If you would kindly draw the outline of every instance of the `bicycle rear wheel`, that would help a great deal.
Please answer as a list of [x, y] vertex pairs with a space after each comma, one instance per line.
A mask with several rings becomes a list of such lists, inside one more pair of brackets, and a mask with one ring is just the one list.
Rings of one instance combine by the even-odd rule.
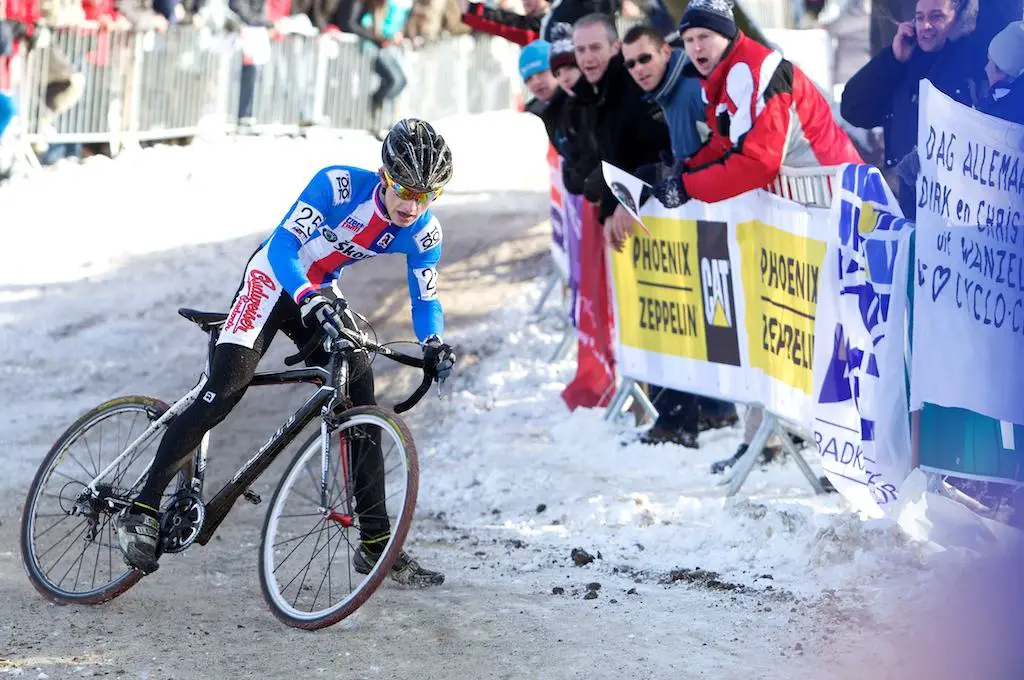
[[[20, 541], [23, 562], [33, 586], [47, 599], [57, 604], [101, 604], [125, 592], [141, 579], [143, 573], [124, 564], [115, 532], [110, 522], [114, 512], [106, 499], [129, 500], [141, 486], [143, 472], [151, 461], [163, 430], [158, 430], [98, 482], [99, 497], [83, 493], [89, 484], [159, 417], [169, 408], [165, 402], [147, 396], [126, 396], [103, 403], [84, 414], [63, 433], [44, 458], [30, 487], [22, 516]], [[171, 488], [179, 487], [189, 475], [180, 472]]]
[[[410, 431], [398, 416], [373, 405], [346, 410], [338, 427], [331, 433], [327, 469], [326, 505], [322, 505], [322, 469], [325, 464], [319, 432], [305, 443], [287, 470], [274, 495], [264, 524], [260, 557], [260, 578], [263, 595], [276, 617], [289, 626], [311, 630], [330, 626], [351, 615], [371, 596], [394, 566], [412, 522], [418, 487], [418, 458]], [[377, 529], [385, 516], [390, 532], [381, 554], [367, 575], [357, 572], [353, 557], [360, 544], [360, 530]], [[376, 495], [384, 500], [356, 511], [355, 486], [365, 489], [369, 479], [383, 481], [383, 489], [377, 489]]]

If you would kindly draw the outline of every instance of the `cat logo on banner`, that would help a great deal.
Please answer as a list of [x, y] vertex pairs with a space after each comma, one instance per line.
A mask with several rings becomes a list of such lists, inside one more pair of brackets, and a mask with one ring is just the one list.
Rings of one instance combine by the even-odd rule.
[[697, 221], [697, 243], [703, 299], [707, 360], [716, 363], [740, 366], [739, 340], [736, 325], [734, 287], [728, 249], [728, 225], [723, 222]]
[[714, 363], [740, 366], [740, 350], [736, 316], [736, 294], [729, 254], [729, 230], [726, 222], [662, 218], [647, 218], [651, 236], [637, 232], [631, 244], [630, 252], [613, 260], [617, 291], [622, 302], [621, 317], [621, 334], [625, 344], [645, 350]]

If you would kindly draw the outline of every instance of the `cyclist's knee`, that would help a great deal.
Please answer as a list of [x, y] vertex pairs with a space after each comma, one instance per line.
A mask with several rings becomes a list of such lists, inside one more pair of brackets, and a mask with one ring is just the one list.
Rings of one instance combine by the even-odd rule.
[[246, 389], [236, 390], [227, 389], [218, 393], [216, 386], [209, 386], [201, 391], [198, 398], [189, 409], [192, 413], [190, 414], [209, 429], [223, 421], [241, 399]]

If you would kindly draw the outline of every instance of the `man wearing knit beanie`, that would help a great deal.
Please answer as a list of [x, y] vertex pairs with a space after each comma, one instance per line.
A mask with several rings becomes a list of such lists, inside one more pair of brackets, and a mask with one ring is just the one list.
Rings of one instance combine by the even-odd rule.
[[543, 40], [536, 40], [523, 47], [520, 54], [519, 63], [520, 74], [528, 89], [534, 97], [543, 102], [549, 102], [559, 85], [550, 71], [550, 44]]
[[551, 27], [551, 46], [550, 67], [553, 74], [567, 94], [572, 95], [573, 88], [581, 74], [576, 61], [572, 27], [566, 23], [558, 23]]
[[985, 70], [990, 86], [990, 95], [976, 105], [978, 110], [1001, 119], [1024, 125], [1024, 20], [1011, 23], [992, 39], [989, 46], [988, 61]]
[[[735, 26], [732, 0], [691, 0], [680, 23], [680, 32], [689, 61], [682, 73], [701, 80], [704, 93], [706, 123], [711, 129], [711, 138], [676, 171], [651, 189], [653, 194], [666, 208], [677, 208], [692, 198], [710, 204], [765, 187], [777, 177], [782, 166], [811, 168], [863, 162], [847, 135], [835, 121], [831, 108], [812, 81], [797, 67], [779, 53], [749, 38]], [[749, 406], [745, 419], [745, 442], [732, 458], [715, 463], [711, 471], [720, 473], [741, 459], [763, 419], [763, 409]], [[775, 451], [767, 450], [762, 453], [770, 457]]]
[[723, 36], [730, 40], [734, 39], [738, 32], [733, 13], [734, 0], [691, 0], [680, 22], [679, 31], [681, 37], [689, 28], [704, 28]]

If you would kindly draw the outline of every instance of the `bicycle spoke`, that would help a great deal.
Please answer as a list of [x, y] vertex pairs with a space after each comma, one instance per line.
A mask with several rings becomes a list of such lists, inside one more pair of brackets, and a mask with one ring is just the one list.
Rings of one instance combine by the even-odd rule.
[[273, 544], [275, 548], [295, 540], [300, 541], [283, 559], [278, 562], [275, 568], [275, 571], [282, 566], [284, 562], [288, 560], [298, 547], [301, 546], [301, 542], [310, 536], [319, 529], [320, 524], [326, 523], [327, 519], [323, 519], [318, 525], [304, 535]]
[[72, 515], [68, 514], [64, 514], [62, 518], [58, 520], [53, 524], [43, 531], [33, 536], [37, 539], [44, 535], [57, 526], [66, 519], [73, 517]]
[[[83, 490], [94, 482], [101, 486], [105, 497], [112, 501], [121, 500], [125, 491], [118, 486], [133, 467], [139, 469], [140, 458], [151, 452], [153, 437], [149, 437], [131, 454], [123, 456], [124, 448], [139, 431], [139, 423], [147, 423], [166, 406], [157, 400], [145, 397], [123, 399], [96, 407], [61, 436], [62, 446], [47, 457], [42, 479], [32, 491], [30, 528], [23, 541], [23, 556], [31, 581], [53, 601], [60, 603], [99, 603], [117, 595], [139, 579], [127, 569], [118, 569], [116, 533], [111, 523], [112, 515], [94, 499], [84, 500]], [[104, 452], [113, 445], [121, 448], [108, 456]], [[110, 471], [101, 479], [100, 474], [110, 462]]]
[[[96, 467], [93, 455], [87, 437], [83, 436], [81, 439], [83, 442], [87, 452], [89, 456], [90, 463], [94, 465], [94, 472], [91, 473], [91, 476], [94, 477], [98, 476], [100, 469]], [[102, 445], [102, 433], [103, 429], [102, 422], [98, 428], [101, 433], [101, 447]]]
[[[292, 603], [293, 607], [296, 606], [298, 598], [301, 594], [302, 588], [305, 582], [306, 577], [314, 559], [318, 556], [321, 551], [317, 549], [320, 544], [320, 538], [324, 529], [321, 529], [317, 536], [317, 540], [314, 546], [314, 553], [310, 560], [303, 571], [303, 577], [297, 589], [295, 599]], [[289, 586], [298, 575], [297, 573], [288, 584]], [[284, 589], [288, 589], [286, 585]]]
[[[322, 590], [325, 581], [329, 581], [332, 565], [337, 552], [344, 544], [343, 540], [339, 539], [338, 544], [333, 553], [330, 552], [331, 532], [329, 527], [328, 532], [328, 552], [329, 554], [325, 574], [322, 578], [313, 599], [310, 609], [315, 610], [316, 603]], [[330, 598], [331, 589], [329, 584], [328, 589], [328, 596], [330, 601], [334, 601]]]
[[[83, 536], [88, 527], [87, 525], [82, 527], [80, 532], [64, 551], [54, 562], [54, 567], [56, 567], [67, 553], [74, 547], [78, 539]], [[70, 573], [71, 569], [79, 562], [82, 556], [84, 556], [84, 552], [75, 560], [65, 573], [63, 577], [56, 583], [59, 587]]]
[[77, 529], [79, 525], [77, 524], [73, 527], [45, 551], [37, 556], [40, 558], [40, 559], [46, 555], [52, 550], [58, 546], [61, 541], [71, 535]]
[[[90, 480], [94, 477], [84, 465], [68, 450], [64, 453], [72, 459], [85, 473]], [[71, 481], [85, 486], [87, 484], [82, 482], [78, 479], [74, 478], [67, 474], [59, 471], [54, 468], [51, 472], [51, 475], [55, 474]]]

